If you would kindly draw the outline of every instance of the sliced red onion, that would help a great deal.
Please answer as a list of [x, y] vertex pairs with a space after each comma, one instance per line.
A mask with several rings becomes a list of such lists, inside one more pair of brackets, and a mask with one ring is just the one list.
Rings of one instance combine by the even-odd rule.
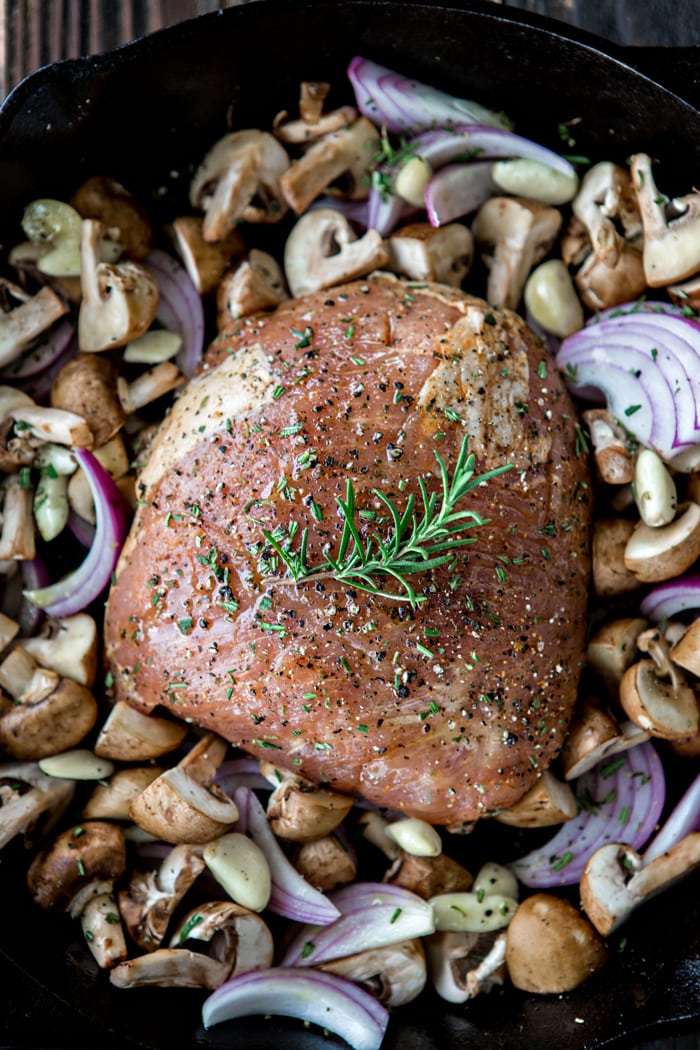
[[668, 581], [658, 585], [648, 592], [640, 604], [640, 614], [650, 621], [658, 623], [686, 610], [700, 608], [700, 574], [693, 574]]
[[329, 208], [338, 212], [344, 216], [353, 224], [365, 230], [368, 228], [369, 200], [349, 200], [334, 196], [326, 195], [316, 199], [309, 207], [308, 211], [316, 210], [320, 208]]
[[79, 465], [84, 471], [90, 486], [96, 510], [96, 529], [93, 543], [85, 559], [78, 568], [59, 581], [44, 587], [24, 591], [26, 598], [51, 616], [68, 616], [83, 610], [99, 597], [109, 583], [128, 530], [128, 519], [127, 508], [122, 495], [109, 474], [92, 453], [85, 449], [75, 448], [74, 454]]
[[588, 859], [597, 848], [609, 842], [623, 842], [638, 850], [646, 843], [656, 826], [665, 801], [665, 778], [662, 764], [652, 743], [648, 741], [604, 761], [577, 780], [576, 793], [583, 808], [577, 816], [564, 824], [546, 844], [510, 864], [510, 869], [523, 884], [532, 888], [542, 888], [573, 885], [579, 881]]
[[39, 404], [47, 404], [50, 398], [51, 390], [55, 377], [64, 366], [78, 354], [79, 350], [77, 332], [74, 332], [74, 336], [66, 345], [60, 354], [53, 359], [48, 365], [35, 373], [17, 380], [17, 385], [35, 401]]
[[0, 369], [0, 376], [3, 380], [20, 381], [37, 375], [42, 372], [64, 354], [72, 342], [77, 341], [76, 327], [74, 322], [68, 318], [64, 318], [38, 343], [25, 353], [6, 367]]
[[261, 773], [258, 761], [250, 756], [242, 756], [225, 761], [218, 769], [214, 778], [215, 783], [227, 794], [232, 798], [237, 788], [242, 787], [268, 791], [272, 790], [272, 785]]
[[587, 320], [586, 325], [597, 324], [599, 321], [626, 315], [666, 314], [684, 318], [686, 320], [697, 323], [698, 319], [696, 315], [689, 312], [687, 307], [683, 307], [673, 303], [661, 300], [648, 300], [643, 298], [638, 300], [630, 301], [613, 306], [597, 312]]
[[296, 921], [324, 925], [333, 922], [340, 914], [337, 908], [326, 895], [316, 889], [298, 872], [287, 858], [269, 825], [264, 809], [251, 788], [238, 787], [233, 796], [240, 814], [237, 830], [249, 834], [265, 855], [271, 870], [272, 891], [267, 908], [274, 913]]
[[700, 395], [697, 388], [697, 375], [700, 368], [700, 328], [681, 316], [651, 311], [646, 314], [639, 310], [608, 315], [563, 340], [556, 360], [572, 392], [583, 398], [591, 387], [604, 392], [609, 409], [641, 443], [656, 450], [666, 460], [700, 444]]
[[481, 161], [494, 158], [524, 158], [536, 161], [571, 178], [576, 175], [573, 165], [563, 157], [544, 146], [504, 129], [475, 124], [462, 123], [450, 128], [435, 128], [421, 132], [408, 141], [402, 153], [403, 157], [417, 155], [427, 160], [435, 170], [451, 163]]
[[489, 161], [477, 161], [472, 163], [462, 164], [450, 164], [443, 167], [429, 179], [425, 192], [425, 202], [429, 222], [436, 227], [471, 213], [480, 207], [497, 189], [491, 175], [493, 164]]
[[291, 1017], [317, 1025], [340, 1036], [355, 1050], [380, 1050], [390, 1015], [387, 1009], [363, 989], [342, 977], [318, 971], [302, 971], [288, 967], [273, 967], [241, 974], [224, 983], [205, 1000], [202, 1009], [202, 1023], [205, 1029], [242, 1016], [267, 1015]]
[[504, 116], [470, 100], [460, 99], [357, 55], [349, 63], [347, 74], [354, 90], [358, 108], [361, 113], [376, 124], [385, 126], [388, 131], [399, 133], [422, 127], [453, 125], [468, 122], [504, 127], [509, 123]]
[[692, 782], [679, 801], [669, 815], [661, 828], [644, 852], [643, 861], [647, 863], [671, 849], [689, 834], [700, 830], [700, 773]]
[[309, 924], [301, 928], [290, 942], [281, 961], [283, 965], [310, 966], [364, 951], [428, 935], [436, 929], [431, 904], [404, 888], [388, 883], [360, 882], [342, 888], [329, 895], [342, 915], [333, 924], [321, 927]]
[[17, 619], [20, 624], [20, 634], [25, 637], [32, 637], [38, 630], [44, 619], [44, 611], [26, 599], [24, 591], [46, 587], [50, 582], [50, 575], [47, 565], [41, 557], [37, 556], [33, 560], [19, 562], [22, 585], [22, 592], [20, 596]]
[[68, 527], [72, 534], [81, 545], [88, 549], [93, 545], [95, 534], [95, 526], [71, 510], [68, 519]]
[[[368, 202], [367, 221], [368, 228], [377, 230], [382, 236], [386, 236], [401, 223], [419, 214], [415, 207], [388, 189], [372, 183]], [[390, 184], [393, 176], [389, 175], [388, 180]]]
[[172, 256], [159, 249], [153, 249], [144, 262], [156, 278], [160, 294], [157, 318], [167, 329], [177, 332], [182, 336], [183, 343], [176, 359], [179, 368], [185, 376], [190, 377], [195, 373], [201, 360], [204, 346], [205, 322], [202, 300], [191, 278], [182, 264]]

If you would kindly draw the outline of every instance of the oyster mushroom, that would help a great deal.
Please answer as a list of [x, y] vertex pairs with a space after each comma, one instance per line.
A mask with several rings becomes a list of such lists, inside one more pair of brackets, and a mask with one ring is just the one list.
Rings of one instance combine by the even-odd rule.
[[153, 951], [160, 946], [175, 910], [205, 868], [201, 849], [194, 846], [181, 844], [169, 851], [156, 871], [134, 873], [126, 884], [120, 887], [117, 896], [121, 917], [131, 938], [138, 947], [147, 952]]
[[369, 229], [361, 238], [357, 237], [348, 220], [338, 212], [329, 208], [319, 208], [306, 213], [297, 221], [286, 240], [284, 254], [284, 269], [289, 287], [293, 296], [298, 297], [365, 275], [387, 264], [389, 257], [381, 235], [374, 229]]
[[462, 223], [448, 223], [437, 228], [426, 222], [410, 224], [391, 234], [386, 244], [389, 254], [389, 266], [391, 270], [416, 281], [434, 281], [460, 288], [472, 265], [474, 252], [474, 241], [471, 231]]
[[228, 134], [217, 141], [202, 160], [190, 184], [190, 204], [204, 212], [202, 233], [205, 241], [219, 241], [227, 237], [239, 221], [273, 223], [279, 221], [286, 211], [286, 204], [280, 188], [280, 178], [289, 166], [289, 158], [283, 146], [269, 133], [254, 128]]
[[124, 872], [126, 865], [126, 853], [123, 833], [117, 825], [106, 822], [92, 821], [69, 828], [48, 843], [33, 860], [27, 875], [28, 886], [36, 904], [45, 910], [64, 911], [80, 921], [88, 947], [101, 968], [109, 968], [127, 957], [126, 945], [113, 892], [114, 883]]
[[700, 833], [695, 832], [688, 835], [668, 851], [645, 863], [643, 857], [629, 845], [620, 843], [608, 843], [598, 848], [588, 860], [580, 882], [581, 903], [589, 919], [602, 935], [606, 936], [621, 926], [635, 909], [652, 897], [674, 885], [700, 866]]
[[318, 965], [317, 969], [343, 977], [363, 987], [387, 1007], [396, 1007], [412, 1001], [420, 995], [426, 985], [427, 975], [425, 952], [421, 940], [409, 940], [379, 948], [371, 949]]
[[637, 153], [631, 159], [631, 173], [644, 228], [644, 245], [643, 249], [644, 271], [647, 284], [653, 287], [661, 287], [692, 277], [700, 270], [700, 193], [695, 192], [669, 200], [659, 191], [653, 178], [651, 157], [644, 153]]
[[280, 187], [287, 204], [300, 216], [310, 204], [342, 176], [347, 184], [343, 195], [354, 200], [367, 198], [369, 191], [369, 177], [370, 165], [380, 146], [380, 136], [374, 125], [364, 117], [360, 117], [351, 124], [323, 136], [312, 143], [301, 157], [293, 162], [280, 176]]
[[528, 275], [552, 247], [560, 228], [562, 219], [559, 210], [526, 198], [508, 197], [493, 197], [480, 207], [471, 225], [471, 231], [488, 271], [486, 298], [492, 305], [515, 310], [520, 302]]
[[147, 268], [139, 263], [128, 260], [113, 264], [102, 262], [100, 252], [105, 228], [97, 220], [85, 219], [82, 224], [81, 251], [81, 276], [82, 298], [78, 318], [78, 337], [80, 349], [84, 352], [98, 352], [123, 346], [139, 337], [149, 328], [155, 318], [159, 301], [159, 290], [155, 278]]
[[538, 994], [556, 994], [572, 990], [600, 970], [607, 960], [607, 950], [595, 927], [568, 900], [549, 894], [537, 893], [526, 898], [519, 906], [508, 927], [506, 938], [506, 963], [509, 978], [516, 988]]
[[61, 676], [55, 671], [41, 667], [27, 651], [18, 646], [0, 665], [0, 684], [15, 700], [14, 705], [0, 715], [0, 745], [10, 757], [25, 760], [37, 760], [65, 751], [78, 745], [94, 726], [97, 719], [97, 702], [89, 689], [70, 678]]
[[130, 818], [140, 827], [154, 836], [172, 844], [204, 844], [229, 831], [239, 818], [238, 806], [211, 780], [230, 747], [227, 742], [210, 733], [201, 738], [181, 761], [153, 781], [129, 806]]
[[72, 781], [45, 776], [35, 762], [16, 762], [0, 764], [0, 850], [17, 835], [22, 834], [27, 838], [34, 837], [40, 826], [42, 834], [47, 834], [60, 818], [73, 798], [75, 786]]

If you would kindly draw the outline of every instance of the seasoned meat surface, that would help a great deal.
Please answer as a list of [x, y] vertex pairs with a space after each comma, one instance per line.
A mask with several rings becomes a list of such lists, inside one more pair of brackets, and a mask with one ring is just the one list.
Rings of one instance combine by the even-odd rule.
[[[221, 735], [245, 751], [391, 809], [453, 827], [515, 803], [550, 764], [562, 743], [574, 704], [583, 652], [589, 569], [590, 492], [587, 465], [577, 446], [573, 405], [542, 344], [519, 317], [449, 288], [410, 285], [387, 275], [376, 276], [281, 305], [273, 314], [248, 320], [215, 339], [202, 374], [187, 386], [161, 428], [141, 477], [139, 505], [108, 602], [104, 639], [117, 695], [146, 712], [161, 708]], [[490, 520], [463, 534], [476, 542], [455, 549], [446, 565], [407, 577], [418, 599], [411, 605], [398, 579], [375, 578], [394, 598], [369, 594], [327, 571], [295, 582], [265, 532], [296, 553], [307, 529], [306, 566], [313, 568], [338, 555], [349, 480], [355, 493], [355, 522], [363, 540], [391, 534], [390, 514], [378, 491], [403, 512], [412, 493], [421, 519], [420, 476], [428, 493], [439, 491], [438, 452], [451, 478], [465, 434], [479, 474], [510, 463], [510, 468], [467, 494], [458, 506]]]

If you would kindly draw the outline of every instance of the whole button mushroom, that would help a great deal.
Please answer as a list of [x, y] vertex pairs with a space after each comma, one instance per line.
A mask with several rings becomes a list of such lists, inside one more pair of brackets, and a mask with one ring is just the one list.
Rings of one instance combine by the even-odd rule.
[[511, 983], [521, 990], [541, 994], [557, 994], [576, 988], [601, 968], [607, 960], [607, 949], [593, 926], [568, 901], [550, 894], [539, 893], [526, 898], [519, 906], [508, 927], [506, 945], [506, 963]]

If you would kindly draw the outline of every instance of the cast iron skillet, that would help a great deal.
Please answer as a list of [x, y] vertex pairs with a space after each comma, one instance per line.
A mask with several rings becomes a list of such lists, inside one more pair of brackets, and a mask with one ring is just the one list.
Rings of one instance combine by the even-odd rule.
[[[86, 176], [103, 171], [114, 175], [167, 218], [185, 205], [188, 170], [226, 129], [232, 106], [235, 126], [267, 126], [279, 108], [295, 105], [300, 79], [325, 79], [340, 85], [347, 60], [356, 52], [508, 112], [522, 132], [558, 148], [557, 125], [578, 117], [576, 151], [594, 158], [624, 157], [641, 146], [663, 161], [657, 172], [666, 192], [686, 192], [700, 172], [700, 112], [614, 57], [602, 42], [549, 21], [477, 3], [346, 0], [341, 6], [326, 0], [261, 0], [176, 26], [101, 57], [55, 64], [29, 77], [13, 91], [0, 112], [0, 184], [3, 188], [0, 239], [6, 248], [20, 238], [18, 219], [26, 202], [38, 196], [65, 196]], [[644, 1038], [697, 1029], [700, 1022], [700, 899], [696, 877], [652, 903], [610, 940], [611, 958], [604, 972], [571, 994], [545, 999], [498, 991], [465, 1007], [450, 1007], [429, 993], [391, 1019], [386, 1050], [432, 1050], [478, 1045], [483, 1049], [548, 1050], [635, 1046]], [[157, 990], [117, 992], [97, 970], [70, 921], [46, 916], [32, 906], [24, 886], [25, 859], [16, 845], [7, 850], [0, 865], [0, 897], [3, 901], [1, 949], [7, 960], [70, 1009], [77, 1043], [83, 1025], [98, 1025], [113, 1045], [160, 1050], [188, 1045], [208, 1050], [238, 1044], [250, 1050], [329, 1050], [341, 1042], [283, 1021], [250, 1020], [203, 1031], [199, 1022], [200, 993]], [[495, 859], [509, 859], [501, 842], [493, 841]]]

